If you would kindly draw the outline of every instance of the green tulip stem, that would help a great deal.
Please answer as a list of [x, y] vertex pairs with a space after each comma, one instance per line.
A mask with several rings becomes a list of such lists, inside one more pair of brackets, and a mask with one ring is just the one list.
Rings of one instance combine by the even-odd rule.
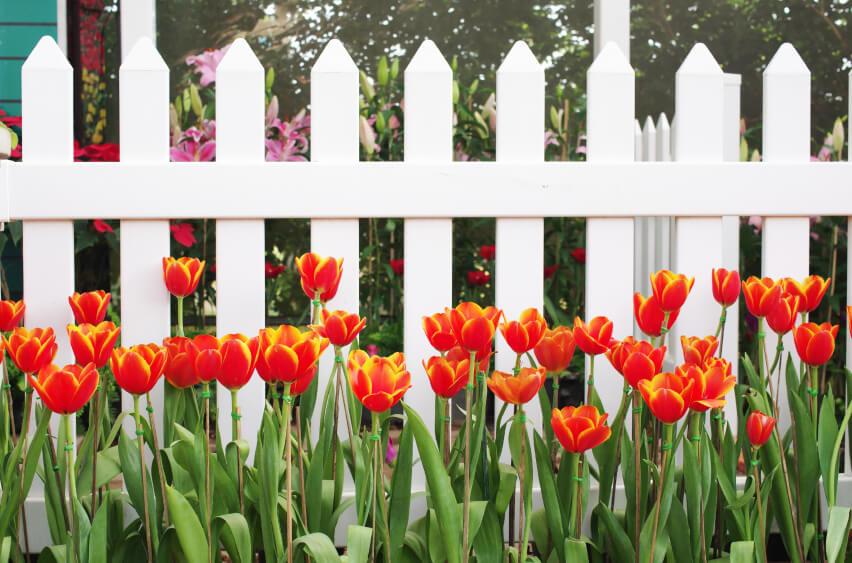
[[77, 514], [74, 507], [78, 502], [77, 498], [76, 479], [74, 464], [74, 444], [71, 426], [71, 414], [64, 414], [62, 415], [67, 443], [65, 447], [66, 453], [66, 462], [68, 474], [68, 480], [70, 511], [71, 516], [70, 522], [73, 550], [73, 560], [78, 562], [79, 544], [77, 518]]
[[760, 486], [760, 479], [759, 464], [757, 458], [758, 449], [752, 448], [752, 464], [756, 489], [755, 492], [760, 522], [761, 543], [764, 563], [768, 563], [767, 553], [766, 555], [765, 519], [762, 504]]
[[807, 370], [808, 379], [807, 383], [811, 416], [815, 431], [817, 427], [817, 413], [818, 409], [817, 400], [818, 402], [817, 395], [816, 385], [819, 379], [819, 369], [815, 366], [808, 366]]
[[[239, 421], [241, 417], [240, 410], [238, 403], [238, 392], [235, 390], [231, 390], [232, 408], [231, 414], [232, 420], [232, 441], [235, 442], [241, 438], [240, 433], [240, 426]], [[241, 458], [240, 448], [237, 445], [236, 450], [238, 458], [237, 461], [237, 471], [239, 494], [240, 514], [244, 514], [244, 494], [243, 471], [243, 462]]]
[[766, 366], [764, 360], [764, 338], [765, 336], [763, 331], [764, 323], [764, 317], [758, 317], [758, 331], [757, 335], [758, 347], [757, 357], [758, 363], [760, 380], [764, 388], [762, 390], [765, 394], [766, 378], [766, 372], [765, 374]]
[[585, 404], [590, 405], [592, 404], [592, 395], [594, 387], [594, 373], [595, 355], [589, 355], [589, 376], [587, 382], [587, 398]]
[[99, 440], [100, 400], [101, 391], [99, 383], [94, 396], [94, 413], [92, 419], [93, 427], [92, 429], [93, 433], [92, 462], [92, 478], [91, 517], [94, 521], [97, 507], [97, 500], [96, 496], [97, 486], [97, 464]]
[[439, 433], [438, 438], [441, 458], [446, 468], [449, 464], [448, 445], [450, 438], [451, 427], [450, 426], [450, 418], [449, 399], [441, 396], [437, 396], [439, 403], [442, 416], [439, 426]]
[[[714, 336], [717, 338], [724, 338], [724, 331], [726, 319], [727, 305], [723, 305], [719, 320]], [[720, 358], [721, 356], [721, 342], [720, 344]]]
[[576, 507], [577, 505], [576, 526], [575, 534], [578, 541], [581, 537], [583, 516], [583, 502], [582, 498], [583, 494], [583, 482], [584, 460], [584, 454], [580, 452], [577, 456], [576, 482], [577, 480], [577, 495], [576, 493], [577, 500]]
[[[300, 410], [300, 405], [296, 404], [295, 409], [296, 432], [297, 458], [299, 462], [299, 470], [302, 516], [304, 528], [308, 529], [307, 507], [304, 463], [303, 440], [302, 436]], [[310, 557], [306, 554], [306, 562], [310, 563]]]
[[205, 433], [203, 442], [205, 446], [205, 493], [206, 504], [205, 509], [208, 550], [208, 557], [209, 563], [213, 563], [213, 558], [211, 510], [212, 501], [211, 496], [210, 455], [210, 447], [209, 443], [210, 429], [210, 397], [209, 382], [204, 381], [202, 389], [202, 397], [204, 398], [205, 412]]
[[291, 382], [284, 382], [285, 417], [281, 426], [282, 438], [285, 443], [285, 460], [286, 482], [286, 509], [287, 513], [286, 518], [287, 558], [288, 563], [293, 563], [292, 511], [292, 484], [291, 453], [290, 424], [292, 413], [292, 398], [290, 395]]
[[[560, 468], [566, 472], [570, 469], [576, 472], [580, 459], [580, 454], [571, 452], [565, 451], [562, 458]], [[575, 487], [568, 487], [569, 494], [568, 503], [568, 511], [570, 514], [572, 506], [577, 506], [573, 503], [579, 502], [577, 493], [583, 490]], [[579, 534], [575, 531], [582, 529], [575, 521], [573, 527], [569, 520], [568, 529], [569, 533], [573, 539], [579, 539]], [[575, 518], [580, 511], [575, 508], [573, 512]], [[580, 477], [575, 473], [574, 478], [575, 480]]]
[[[641, 457], [642, 441], [641, 412], [642, 400], [639, 392], [636, 389], [633, 393], [633, 423], [632, 427], [634, 447], [634, 479], [635, 491], [634, 502], [635, 506], [634, 521], [635, 546], [639, 546], [640, 542], [641, 526], [641, 504], [639, 501], [641, 493]], [[639, 563], [639, 550], [636, 549], [635, 563]]]
[[523, 409], [523, 405], [520, 405], [518, 421], [520, 421], [521, 431], [521, 443], [519, 469], [520, 499], [519, 520], [519, 538], [521, 538], [521, 546], [518, 559], [520, 563], [525, 563], [528, 547], [528, 542], [530, 526], [530, 515], [525, 514], [526, 499], [525, 472], [526, 440], [526, 427], [525, 423], [526, 417]]
[[463, 563], [468, 563], [469, 557], [469, 528], [470, 506], [470, 452], [471, 418], [472, 398], [474, 387], [474, 381], [476, 369], [476, 351], [470, 351], [469, 366], [469, 376], [468, 383], [466, 387], [465, 434], [464, 477], [463, 520]]
[[[137, 439], [140, 456], [140, 463], [143, 498], [143, 505], [148, 563], [152, 563], [153, 559], [149, 512], [149, 503], [147, 491], [146, 466], [145, 460], [143, 434], [144, 434], [141, 417], [139, 409], [139, 401], [140, 395], [133, 394], [134, 408], [134, 416], [136, 424], [136, 429]], [[72, 509], [72, 521], [75, 513]], [[67, 428], [66, 433], [71, 432]]]
[[[26, 373], [24, 373], [25, 391], [25, 403], [22, 424], [21, 438], [23, 442], [20, 464], [21, 466], [19, 484], [19, 498], [24, 498], [24, 469], [27, 463], [28, 449], [28, 432], [32, 407], [32, 397], [33, 389], [30, 384]], [[20, 525], [22, 523], [24, 542], [24, 552], [28, 554], [30, 551], [28, 537], [28, 528], [26, 518], [26, 513], [25, 502], [21, 502], [19, 508]], [[16, 530], [18, 529], [19, 521], [15, 525]]]
[[[664, 346], [666, 339], [666, 334], [669, 332], [668, 327], [668, 323], [670, 314], [667, 310], [664, 315], [660, 330], [660, 347]], [[654, 345], [652, 341], [652, 346]]]
[[649, 563], [654, 561], [654, 554], [655, 546], [659, 525], [659, 520], [662, 496], [662, 491], [665, 480], [665, 476], [669, 450], [671, 449], [674, 429], [674, 425], [669, 423], [664, 423], [665, 438], [662, 448], [662, 457], [660, 469], [660, 481], [657, 485], [657, 497], [655, 505], [653, 532], [651, 540], [650, 549]]
[[770, 377], [774, 371], [782, 355], [784, 349], [783, 346], [783, 334], [778, 334], [776, 349], [776, 352], [772, 363], [768, 373]]
[[14, 408], [12, 400], [11, 389], [9, 382], [5, 353], [0, 361], [2, 362], [3, 380], [3, 388], [6, 400], [10, 421], [10, 426], [13, 442], [17, 442], [17, 434], [15, 426]]
[[[154, 451], [154, 455], [157, 466], [158, 476], [160, 483], [161, 494], [165, 496], [166, 484], [159, 445], [153, 407], [150, 392], [146, 393], [147, 405], [147, 409], [150, 427], [152, 432]], [[167, 503], [163, 503], [163, 511], [166, 527], [170, 526], [170, 520]], [[95, 511], [93, 507], [92, 511], [93, 519]], [[94, 507], [94, 488], [93, 490], [93, 505]], [[93, 474], [93, 487], [95, 477]], [[94, 434], [97, 436], [97, 429]], [[98, 448], [94, 448], [96, 452]]]
[[177, 336], [185, 336], [184, 330], [183, 315], [183, 306], [184, 296], [177, 296], [177, 317], [178, 321], [177, 330]]

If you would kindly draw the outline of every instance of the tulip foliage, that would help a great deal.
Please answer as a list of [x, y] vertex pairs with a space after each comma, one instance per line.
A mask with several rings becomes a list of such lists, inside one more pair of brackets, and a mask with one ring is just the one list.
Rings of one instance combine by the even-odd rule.
[[[118, 561], [277, 561], [476, 562], [638, 561], [645, 562], [768, 561], [767, 540], [777, 530], [789, 561], [844, 561], [852, 512], [837, 501], [840, 451], [852, 408], [835, 417], [838, 402], [819, 369], [833, 356], [838, 327], [810, 318], [831, 283], [815, 275], [803, 280], [741, 279], [736, 271], [708, 271], [721, 317], [707, 321], [708, 334], [671, 336], [682, 308], [687, 307], [695, 279], [664, 270], [651, 276], [652, 295], [634, 295], [634, 314], [643, 338], [613, 336], [631, 332], [603, 316], [552, 327], [535, 307], [514, 314], [468, 302], [422, 317], [423, 338], [435, 351], [430, 358], [406, 358], [401, 352], [373, 356], [357, 346], [367, 320], [356, 313], [330, 309], [344, 271], [342, 261], [309, 253], [295, 260], [311, 318], [308, 326], [259, 327], [257, 334], [184, 335], [182, 322], [160, 343], [119, 343], [121, 328], [105, 319], [111, 296], [101, 290], [69, 297], [75, 323], [66, 327], [75, 363], [62, 367], [54, 362], [59, 347], [53, 327], [20, 327], [24, 302], [0, 302], [3, 355], [23, 374], [24, 412], [13, 413], [11, 373], [5, 369], [0, 402], [0, 561], [20, 560], [28, 550], [25, 497], [37, 475], [43, 484], [51, 545], [41, 554], [46, 560], [83, 562]], [[742, 357], [741, 371], [723, 358], [728, 309], [740, 299], [758, 322], [756, 354]], [[164, 258], [162, 279], [179, 304], [195, 290], [205, 264], [196, 260]], [[267, 392], [257, 437], [243, 436], [241, 390], [256, 376]], [[595, 382], [595, 363], [608, 362], [624, 383], [617, 411], [605, 413]], [[434, 428], [404, 400], [411, 391], [434, 395]], [[560, 404], [559, 386], [580, 379], [585, 384], [582, 404]], [[115, 415], [107, 400], [109, 387], [120, 387], [133, 408]], [[511, 370], [492, 369], [496, 339], [505, 341]], [[566, 373], [576, 353], [587, 355], [588, 373]], [[230, 420], [215, 400], [217, 387], [231, 396]], [[76, 414], [88, 404], [88, 426], [74, 438]], [[425, 498], [413, 491], [415, 470], [425, 474]], [[150, 394], [161, 385], [166, 399], [159, 413]], [[48, 430], [51, 412], [63, 417], [56, 435]], [[765, 343], [764, 325], [779, 336], [775, 346]], [[488, 416], [491, 394], [498, 405], [493, 419]], [[219, 429], [228, 423], [231, 430], [226, 444]], [[787, 332], [795, 350], [783, 348]]]

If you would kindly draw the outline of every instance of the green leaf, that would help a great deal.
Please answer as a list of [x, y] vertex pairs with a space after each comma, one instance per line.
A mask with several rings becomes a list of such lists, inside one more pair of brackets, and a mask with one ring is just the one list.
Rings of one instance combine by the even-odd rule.
[[474, 550], [479, 560], [483, 561], [497, 561], [501, 558], [503, 542], [503, 532], [501, 524], [493, 505], [494, 504], [488, 503], [484, 511], [478, 531], [472, 541]]
[[832, 453], [835, 440], [840, 432], [834, 414], [835, 403], [833, 393], [829, 387], [828, 393], [819, 410], [817, 434], [817, 443], [819, 464], [824, 483], [826, 499], [829, 507], [836, 505], [833, 484], [836, 471], [832, 465]]
[[573, 563], [588, 563], [588, 550], [586, 544], [579, 540], [568, 538], [566, 538], [564, 542], [565, 561]]
[[842, 560], [845, 556], [849, 533], [850, 523], [850, 508], [844, 507], [834, 506], [829, 511], [827, 532], [826, 537], [826, 551], [828, 563], [834, 563]]
[[[555, 476], [552, 468], [549, 450], [539, 434], [534, 431], [533, 436], [536, 458], [536, 464], [541, 490], [541, 499], [544, 506], [544, 514], [551, 538], [563, 538], [569, 535], [567, 528], [570, 524], [563, 520], [562, 509], [562, 502], [558, 495]], [[560, 559], [564, 561], [565, 555], [563, 551], [562, 542], [556, 541], [554, 546]]]
[[300, 537], [294, 541], [294, 546], [303, 546], [305, 550], [309, 553], [313, 561], [317, 563], [336, 563], [341, 560], [334, 545], [326, 534], [316, 533], [312, 533]]
[[[372, 536], [372, 529], [367, 527], [362, 526], [350, 525], [347, 534], [347, 554], [349, 563], [367, 563], [370, 553], [370, 547]], [[392, 561], [398, 560], [392, 557]], [[399, 551], [402, 551], [400, 547]]]
[[188, 501], [178, 492], [174, 488], [167, 485], [165, 495], [172, 521], [177, 533], [180, 546], [183, 553], [189, 563], [205, 563], [208, 559], [207, 555], [208, 551], [205, 532], [195, 512]]
[[[680, 563], [686, 563], [700, 560], [700, 557], [696, 558], [694, 551], [694, 537], [700, 538], [698, 531], [698, 527], [690, 529], [689, 519], [683, 506], [680, 502], [673, 502], [671, 506], [668, 523], [669, 534], [671, 549], [674, 555], [674, 560]], [[684, 451], [690, 450], [692, 446], [688, 445], [684, 448]]]
[[635, 551], [631, 539], [618, 522], [613, 514], [606, 505], [599, 503], [592, 512], [604, 526], [609, 536], [612, 540], [612, 547], [614, 551], [615, 559], [619, 561], [635, 561]]
[[399, 437], [398, 448], [398, 453], [391, 481], [391, 492], [388, 515], [389, 519], [388, 531], [390, 544], [386, 549], [391, 549], [391, 561], [396, 561], [401, 555], [405, 533], [407, 528], [410, 510], [413, 457], [413, 435], [411, 429], [405, 424]]
[[[829, 508], [833, 507], [836, 503], [837, 487], [839, 471], [839, 457], [841, 442], [843, 438], [843, 433], [838, 431], [834, 441], [831, 458], [829, 466], [829, 472], [828, 477], [824, 477], [824, 482], [827, 490], [826, 495], [829, 500]], [[839, 428], [845, 427], [852, 418], [852, 404], [849, 404]]]
[[151, 478], [151, 473], [146, 466], [144, 485], [143, 484], [140, 455], [136, 441], [129, 438], [126, 432], [120, 432], [119, 437], [119, 456], [125, 485], [132, 504], [140, 516], [144, 516], [144, 505], [143, 486], [147, 487], [148, 510], [153, 548], [156, 552], [159, 536], [156, 511], [156, 499]]
[[213, 524], [216, 532], [214, 536], [218, 536], [221, 540], [224, 547], [231, 559], [234, 563], [251, 563], [255, 560], [252, 548], [251, 534], [248, 523], [243, 515], [236, 513], [230, 513], [215, 517]]
[[755, 546], [753, 541], [736, 541], [731, 543], [730, 552], [730, 563], [753, 563], [754, 557]]
[[103, 503], [98, 508], [91, 526], [88, 537], [88, 563], [108, 563], [107, 550], [108, 528], [108, 519], [109, 503]]

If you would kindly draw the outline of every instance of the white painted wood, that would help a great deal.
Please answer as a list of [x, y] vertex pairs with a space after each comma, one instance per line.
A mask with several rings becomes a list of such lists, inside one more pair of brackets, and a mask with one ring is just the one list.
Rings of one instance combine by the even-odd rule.
[[654, 161], [658, 160], [656, 153], [657, 145], [656, 135], [657, 137], [656, 127], [651, 116], [647, 116], [642, 129], [643, 145], [643, 161]]
[[630, 0], [594, 0], [594, 54], [596, 58], [609, 42], [614, 42], [623, 54], [629, 65], [630, 55]]
[[[740, 74], [724, 73], [724, 87], [725, 97], [724, 106], [723, 143], [724, 161], [729, 162], [739, 162], [740, 95], [741, 79]], [[722, 231], [723, 235], [722, 252], [722, 268], [739, 271], [740, 245], [739, 231], [740, 227], [740, 216], [727, 215], [722, 217]], [[739, 300], [728, 308], [725, 326], [725, 335], [723, 343], [723, 356], [736, 367], [739, 357]]]
[[[74, 243], [73, 222], [66, 219], [50, 221], [23, 221], [23, 297], [27, 305], [23, 324], [28, 328], [54, 328], [58, 350], [54, 362], [61, 366], [75, 362], [66, 331], [66, 325], [74, 320], [67, 300], [74, 290]], [[22, 66], [22, 117], [28, 132], [27, 144], [22, 154], [26, 163], [67, 163], [73, 160], [73, 103], [72, 68], [54, 40], [46, 35], [38, 43]], [[37, 546], [49, 541], [47, 527], [32, 524], [28, 525], [30, 541]], [[30, 493], [29, 504], [43, 494], [43, 486], [40, 480], [34, 479]], [[52, 414], [50, 425], [52, 433], [58, 432], [60, 417]], [[30, 436], [35, 430], [35, 408], [32, 410], [30, 428]], [[34, 405], [39, 403], [34, 392]], [[40, 509], [34, 515], [37, 519], [41, 513]]]
[[[132, 220], [121, 220], [120, 250], [121, 262], [121, 342], [124, 347], [152, 342], [158, 344], [170, 334], [170, 296], [163, 282], [162, 258], [170, 255], [170, 241], [169, 222], [165, 220]], [[147, 165], [166, 163], [169, 159], [169, 70], [149, 38], [141, 38], [124, 59], [119, 71], [120, 131], [121, 162]], [[157, 429], [162, 445], [163, 385], [157, 385], [151, 390], [152, 403], [159, 422]], [[132, 396], [122, 392], [122, 409], [127, 411], [133, 408]], [[124, 425], [126, 431], [133, 433], [134, 425], [128, 416]]]
[[[634, 255], [634, 221], [632, 217], [619, 218], [589, 218], [586, 227], [586, 287], [585, 322], [596, 316], [605, 315], [613, 322], [613, 338], [621, 339], [632, 334], [634, 325], [632, 299], [634, 286], [633, 273]], [[635, 75], [625, 56], [614, 43], [608, 43], [587, 71], [587, 96], [588, 148], [587, 159], [592, 163], [610, 162], [614, 163], [629, 162], [634, 158], [633, 147]], [[624, 380], [601, 354], [595, 361], [595, 385], [606, 411], [614, 414], [620, 404]]]
[[[672, 260], [674, 239], [673, 234], [675, 227], [675, 221], [673, 217], [655, 217], [654, 222], [654, 237], [656, 264], [655, 271], [672, 268]], [[672, 160], [672, 130], [665, 113], [661, 113], [658, 117], [656, 125], [656, 138], [657, 144], [655, 157], [658, 162], [668, 162]], [[650, 279], [648, 285], [645, 295], [650, 294]]]
[[[634, 290], [647, 295], [650, 290], [650, 283], [649, 274], [658, 270], [657, 265], [659, 261], [656, 251], [656, 225], [660, 218], [654, 217], [638, 217], [634, 221]], [[642, 151], [641, 160], [645, 162], [656, 161], [657, 138], [656, 127], [651, 117], [647, 116], [642, 129]]]
[[[541, 163], [544, 158], [544, 110], [545, 82], [544, 69], [525, 42], [518, 41], [514, 44], [497, 71], [497, 124], [496, 157], [498, 162], [520, 162]], [[497, 218], [495, 241], [496, 248], [495, 265], [495, 305], [503, 310], [507, 320], [517, 319], [524, 309], [534, 307], [543, 313], [543, 219], [539, 217], [524, 218]], [[515, 363], [515, 355], [499, 334], [495, 334], [497, 355], [495, 365], [498, 370], [510, 373]], [[530, 426], [541, 429], [544, 414], [537, 400], [532, 400], [524, 406]], [[495, 397], [495, 413], [501, 408], [502, 402]], [[509, 460], [509, 451], [504, 449], [504, 462]], [[534, 478], [537, 482], [537, 473], [531, 472]]]
[[120, 0], [121, 52], [123, 60], [140, 38], [146, 37], [156, 44], [156, 0]]
[[56, 41], [61, 51], [67, 56], [67, 49], [68, 45], [67, 36], [67, 0], [56, 0], [56, 4], [57, 24], [56, 23], [57, 34]]
[[656, 137], [657, 144], [655, 153], [658, 161], [672, 161], [671, 148], [671, 127], [665, 113], [661, 113], [658, 118], [656, 125], [657, 136]]
[[[333, 39], [324, 49], [311, 71], [311, 166], [316, 163], [355, 164], [359, 159], [358, 144], [358, 69], [340, 41]], [[343, 220], [311, 219], [311, 250], [322, 256], [332, 256], [343, 260], [343, 272], [337, 295], [328, 305], [331, 310], [341, 309], [353, 313], [359, 312], [359, 249], [358, 220], [349, 218], [359, 216], [350, 211]], [[320, 360], [318, 372], [318, 396], [323, 397], [333, 365], [333, 352], [330, 347]], [[352, 197], [353, 189], [345, 175], [338, 175], [335, 182], [350, 195], [341, 196], [340, 202], [350, 207], [357, 198]], [[310, 431], [314, 441], [318, 435], [318, 420], [321, 408], [316, 408]], [[334, 203], [317, 192], [313, 198], [324, 206]], [[340, 436], [346, 434], [346, 424], [339, 424]], [[410, 370], [415, 365], [411, 360], [407, 360]]]
[[643, 155], [643, 148], [642, 129], [638, 119], [634, 119], [634, 161], [640, 162], [644, 160]]
[[[432, 428], [434, 421], [434, 394], [426, 392], [431, 386], [420, 362], [437, 353], [429, 344], [422, 330], [421, 318], [439, 312], [452, 305], [452, 218], [436, 218], [432, 219], [406, 219], [404, 225], [404, 350], [415, 391], [404, 399], [421, 414], [428, 428]], [[452, 71], [437, 47], [432, 41], [425, 39], [404, 72], [405, 102], [405, 122], [404, 155], [406, 162], [430, 163], [428, 162], [452, 162], [453, 109], [452, 104]], [[419, 466], [412, 475], [417, 487], [425, 484], [425, 475]]]
[[[240, 333], [249, 337], [256, 336], [265, 323], [264, 223], [262, 219], [217, 219], [216, 224], [216, 291], [217, 335], [221, 337], [230, 333]], [[265, 116], [264, 69], [246, 41], [240, 38], [233, 43], [217, 68], [216, 95], [217, 161], [227, 163], [263, 163], [265, 159]], [[253, 452], [262, 418], [265, 401], [265, 383], [255, 375], [238, 393], [238, 404], [241, 410], [241, 438], [248, 441]], [[217, 404], [220, 415], [219, 426], [223, 443], [233, 440], [231, 419], [233, 415], [231, 392], [223, 386], [217, 385]]]
[[[808, 162], [810, 155], [810, 72], [793, 46], [787, 42], [779, 47], [763, 74], [763, 162]], [[766, 217], [763, 222], [762, 237], [762, 275], [777, 279], [783, 277], [791, 277], [800, 281], [809, 275], [809, 261], [810, 227], [808, 217]], [[778, 389], [779, 426], [786, 429], [789, 424], [789, 408], [786, 398], [786, 387], [783, 376]], [[765, 330], [768, 349], [772, 350], [778, 337], [767, 326]], [[797, 357], [791, 333], [784, 338], [785, 352], [792, 352]], [[828, 272], [815, 272], [826, 277]]]

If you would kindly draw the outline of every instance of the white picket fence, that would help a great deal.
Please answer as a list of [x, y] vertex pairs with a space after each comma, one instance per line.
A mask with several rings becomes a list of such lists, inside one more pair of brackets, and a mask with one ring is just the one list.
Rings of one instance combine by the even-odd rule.
[[[264, 324], [264, 218], [311, 218], [311, 250], [344, 258], [344, 277], [331, 307], [355, 311], [358, 306], [359, 217], [405, 217], [405, 351], [414, 386], [406, 398], [431, 426], [434, 399], [420, 361], [433, 353], [420, 329], [420, 317], [452, 305], [452, 217], [496, 217], [496, 304], [512, 319], [527, 307], [543, 307], [543, 217], [587, 216], [586, 316], [607, 315], [615, 322], [614, 338], [634, 334], [632, 293], [646, 282], [633, 271], [652, 233], [660, 257], [678, 271], [696, 277], [695, 287], [677, 322], [669, 350], [679, 357], [678, 335], [705, 335], [714, 330], [719, 311], [710, 291], [711, 268], [736, 265], [736, 247], [723, 234], [729, 217], [763, 214], [763, 274], [803, 278], [809, 274], [809, 215], [852, 215], [848, 163], [809, 164], [810, 73], [793, 48], [783, 44], [764, 73], [764, 163], [726, 162], [726, 145], [740, 110], [732, 107], [730, 82], [705, 46], [696, 44], [676, 74], [676, 126], [669, 163], [665, 116], [645, 125], [643, 159], [659, 162], [635, 162], [634, 72], [615, 44], [608, 44], [587, 70], [588, 162], [544, 162], [544, 70], [525, 43], [516, 43], [497, 72], [497, 162], [452, 163], [452, 71], [435, 45], [425, 40], [405, 72], [405, 163], [358, 163], [359, 72], [340, 41], [329, 42], [311, 72], [311, 163], [264, 163], [264, 70], [246, 42], [237, 40], [219, 66], [216, 79], [217, 163], [169, 163], [169, 69], [148, 39], [139, 40], [120, 68], [121, 163], [72, 163], [72, 69], [52, 38], [42, 38], [23, 66], [23, 117], [26, 133], [22, 163], [0, 163], [0, 221], [23, 220], [25, 325], [55, 327], [59, 343], [58, 363], [74, 361], [63, 327], [73, 320], [66, 299], [74, 290], [73, 219], [121, 219], [121, 291], [123, 344], [159, 342], [171, 331], [169, 297], [162, 283], [161, 257], [169, 255], [169, 218], [216, 218], [217, 332], [255, 334]], [[240, 394], [243, 435], [251, 440], [259, 426], [264, 398], [262, 381], [256, 377]], [[607, 410], [616, 410], [623, 385], [620, 376], [600, 360], [595, 380]], [[41, 491], [36, 483], [29, 499], [32, 544], [37, 548], [48, 543]], [[728, 359], [736, 359], [735, 315], [730, 314], [725, 348]], [[511, 369], [511, 356], [498, 337], [497, 368]], [[841, 478], [841, 502], [852, 502], [852, 472]], [[535, 401], [528, 405], [528, 417], [539, 427], [543, 415]], [[221, 420], [229, 420], [227, 392], [220, 390]], [[321, 389], [325, 387], [331, 363], [326, 357], [320, 370]], [[662, 263], [643, 262], [636, 271], [642, 276]], [[425, 487], [423, 472], [415, 468], [415, 489]], [[220, 427], [223, 441], [231, 439], [229, 423]], [[155, 409], [162, 407], [162, 389], [155, 389]]]

